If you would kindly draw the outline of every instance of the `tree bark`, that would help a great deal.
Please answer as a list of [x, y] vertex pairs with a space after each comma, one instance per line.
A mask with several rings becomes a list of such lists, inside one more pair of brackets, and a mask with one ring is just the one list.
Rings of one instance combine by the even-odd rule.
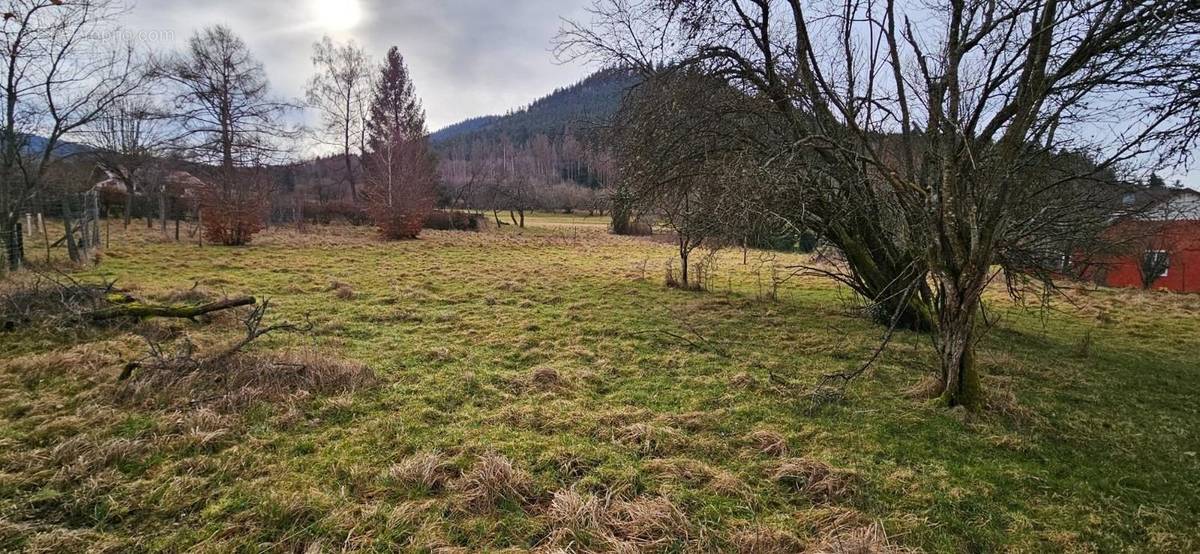
[[130, 225], [132, 217], [134, 197], [132, 188], [127, 186], [127, 191], [124, 214], [124, 228], [128, 229]]
[[980, 376], [976, 366], [974, 333], [978, 306], [970, 294], [964, 294], [952, 285], [942, 285], [942, 308], [940, 312], [938, 331], [938, 347], [942, 376], [941, 400], [949, 407], [961, 406], [972, 412], [982, 409], [983, 399]]
[[62, 204], [65, 233], [64, 239], [66, 243], [70, 260], [75, 263], [81, 262], [80, 257], [79, 248], [74, 235], [75, 227], [68, 200], [64, 195]]
[[240, 297], [201, 305], [187, 306], [174, 306], [150, 304], [135, 301], [123, 304], [89, 313], [87, 317], [93, 321], [103, 321], [120, 318], [140, 318], [161, 317], [190, 319], [213, 312], [231, 309], [256, 304], [256, 299], [252, 297]]

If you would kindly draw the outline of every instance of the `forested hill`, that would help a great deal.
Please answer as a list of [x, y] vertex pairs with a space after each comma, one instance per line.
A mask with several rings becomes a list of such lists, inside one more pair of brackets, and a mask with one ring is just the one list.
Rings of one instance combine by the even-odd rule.
[[434, 145], [440, 149], [459, 144], [469, 144], [479, 138], [489, 143], [506, 135], [513, 143], [524, 144], [536, 136], [544, 135], [552, 139], [560, 138], [569, 131], [578, 135], [608, 120], [616, 111], [625, 92], [636, 83], [636, 76], [628, 70], [608, 69], [596, 73], [573, 85], [560, 89], [522, 109], [502, 116], [487, 116], [470, 119], [444, 128], [430, 135]]

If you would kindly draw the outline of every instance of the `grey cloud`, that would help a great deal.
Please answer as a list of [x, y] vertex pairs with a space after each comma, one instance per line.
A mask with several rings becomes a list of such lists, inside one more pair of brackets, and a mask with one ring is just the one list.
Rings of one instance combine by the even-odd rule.
[[207, 25], [226, 24], [242, 36], [265, 66], [277, 94], [287, 97], [300, 97], [311, 70], [311, 44], [327, 33], [339, 40], [354, 39], [379, 60], [391, 45], [398, 46], [407, 60], [427, 111], [432, 130], [472, 116], [501, 113], [582, 78], [594, 68], [556, 64], [549, 48], [563, 17], [580, 18], [585, 0], [558, 1], [554, 0], [360, 0], [365, 14], [361, 24], [349, 32], [334, 33], [313, 20], [312, 0], [209, 0], [202, 2], [175, 0], [139, 0], [127, 17], [128, 31], [154, 39], [149, 41], [154, 48], [174, 48], [182, 45], [193, 32]]

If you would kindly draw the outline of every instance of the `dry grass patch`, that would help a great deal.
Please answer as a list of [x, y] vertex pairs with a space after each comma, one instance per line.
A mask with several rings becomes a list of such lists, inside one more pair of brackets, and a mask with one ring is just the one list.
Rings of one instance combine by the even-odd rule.
[[117, 389], [117, 402], [154, 408], [180, 408], [209, 407], [221, 412], [235, 412], [261, 402], [291, 402], [317, 395], [341, 395], [372, 387], [379, 383], [375, 373], [363, 364], [338, 358], [311, 348], [306, 348], [276, 353], [235, 353], [214, 367], [205, 367], [183, 374], [167, 369], [141, 370]]
[[623, 550], [631, 547], [635, 551], [645, 551], [664, 547], [674, 542], [686, 542], [690, 535], [690, 525], [682, 510], [666, 497], [641, 497], [630, 500], [615, 499], [606, 507], [605, 514], [606, 527], [613, 538], [614, 549]]
[[613, 439], [616, 443], [633, 448], [643, 455], [658, 454], [670, 452], [681, 444], [683, 440], [683, 435], [672, 427], [641, 423], [635, 423], [618, 429], [614, 435]]
[[746, 436], [745, 440], [748, 445], [760, 454], [773, 457], [786, 457], [789, 452], [788, 442], [785, 436], [778, 432], [770, 430], [757, 430]]
[[729, 543], [733, 550], [740, 554], [794, 554], [803, 550], [803, 543], [794, 535], [788, 532], [761, 525], [754, 525], [737, 530], [730, 536]]
[[463, 510], [473, 513], [491, 513], [504, 499], [524, 504], [533, 492], [533, 483], [529, 474], [523, 470], [515, 467], [508, 458], [497, 454], [488, 454], [479, 457], [475, 464], [463, 473], [461, 477], [451, 483], [450, 488], [460, 495]]
[[108, 341], [76, 345], [66, 350], [57, 350], [41, 354], [29, 355], [7, 360], [0, 361], [0, 370], [19, 376], [23, 380], [35, 380], [66, 375], [75, 375], [89, 380], [109, 378], [116, 375], [116, 369], [131, 350], [124, 343], [116, 341]]
[[644, 552], [661, 550], [675, 544], [688, 542], [691, 532], [691, 526], [682, 510], [666, 497], [661, 496], [621, 499], [612, 491], [603, 496], [580, 493], [572, 488], [555, 492], [545, 514], [553, 529], [538, 550], [549, 552], [561, 551], [584, 552]]
[[387, 474], [393, 479], [404, 486], [418, 486], [433, 491], [440, 490], [455, 477], [456, 473], [447, 459], [441, 452], [433, 451], [416, 453], [404, 459], [390, 468]]
[[699, 484], [705, 484], [712, 480], [718, 472], [703, 462], [684, 458], [675, 459], [656, 459], [648, 461], [644, 465], [645, 470], [662, 478]]
[[826, 537], [816, 546], [805, 551], [812, 554], [907, 554], [915, 551], [894, 544], [890, 539], [881, 523], [876, 522], [870, 525], [849, 530]]
[[843, 499], [850, 496], [856, 475], [849, 471], [835, 468], [821, 461], [810, 458], [791, 458], [780, 461], [770, 473], [769, 478], [778, 483], [786, 485], [806, 495], [815, 502], [823, 503]]

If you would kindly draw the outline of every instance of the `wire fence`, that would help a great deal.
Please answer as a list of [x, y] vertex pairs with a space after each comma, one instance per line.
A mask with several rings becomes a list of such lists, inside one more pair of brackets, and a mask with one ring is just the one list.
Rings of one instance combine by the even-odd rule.
[[[61, 194], [56, 198], [41, 198], [37, 205], [38, 211], [26, 211], [15, 218], [15, 224], [0, 232], [0, 238], [3, 242], [2, 257], [3, 267], [10, 271], [20, 270], [31, 256], [27, 244], [35, 234], [42, 234], [48, 256], [51, 249], [65, 247], [70, 261], [77, 263], [91, 259], [102, 244], [100, 228], [101, 214], [99, 193], [93, 190], [82, 193]], [[61, 225], [61, 229], [54, 230], [55, 224]], [[53, 236], [59, 237], [51, 242]]]

